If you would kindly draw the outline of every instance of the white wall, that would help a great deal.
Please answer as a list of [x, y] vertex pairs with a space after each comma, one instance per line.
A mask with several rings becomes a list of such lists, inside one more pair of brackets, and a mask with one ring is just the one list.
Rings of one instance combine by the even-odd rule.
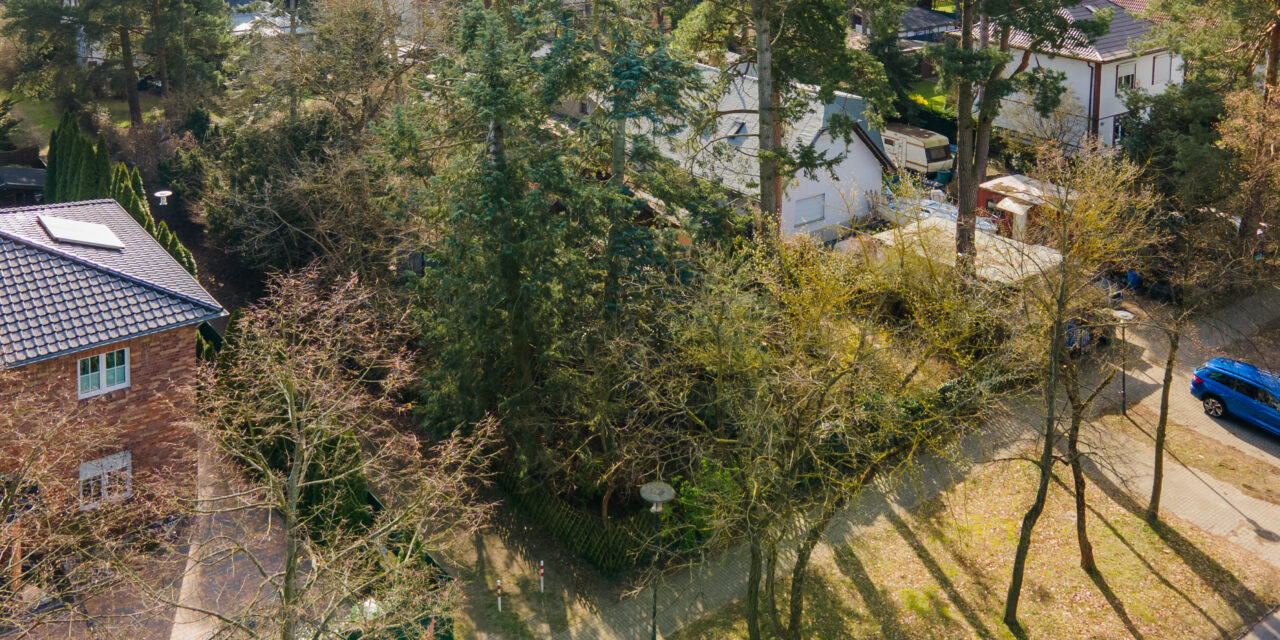
[[[834, 168], [836, 179], [826, 171], [817, 171], [812, 179], [798, 174], [784, 189], [781, 212], [782, 236], [812, 233], [828, 227], [847, 227], [852, 220], [869, 216], [870, 206], [866, 196], [866, 191], [879, 191], [882, 183], [882, 167], [874, 154], [855, 137], [847, 147], [842, 139], [833, 139], [825, 132], [815, 144], [816, 151], [830, 155], [845, 154], [844, 160]], [[801, 202], [812, 197], [821, 197], [824, 202], [822, 219], [800, 224]]]
[[[1127, 113], [1122, 97], [1117, 90], [1117, 73], [1121, 65], [1135, 65], [1135, 87], [1147, 93], [1162, 93], [1168, 86], [1181, 83], [1183, 79], [1182, 61], [1180, 57], [1165, 51], [1114, 62], [1102, 63], [1101, 84], [1099, 95], [1099, 137], [1104, 144], [1112, 144], [1115, 118]], [[1087, 123], [1090, 115], [1089, 106], [1093, 96], [1093, 64], [1083, 60], [1037, 54], [1032, 56], [1030, 67], [1049, 69], [1065, 73], [1066, 77], [1064, 81], [1068, 92], [1083, 111], [1078, 114]], [[996, 126], [1020, 129], [1016, 122], [1005, 115], [1017, 110], [1002, 108], [1002, 114], [996, 119]], [[1006, 97], [1006, 102], [1023, 100], [1021, 95]], [[1014, 49], [1015, 62], [1020, 58], [1021, 52]]]

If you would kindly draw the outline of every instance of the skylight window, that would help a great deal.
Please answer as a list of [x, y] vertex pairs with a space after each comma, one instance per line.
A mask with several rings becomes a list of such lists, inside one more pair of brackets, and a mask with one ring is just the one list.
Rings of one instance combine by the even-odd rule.
[[44, 215], [39, 215], [38, 219], [46, 232], [52, 239], [60, 243], [75, 244], [91, 247], [121, 250], [125, 246], [109, 227], [101, 224], [85, 222]]
[[746, 124], [737, 120], [731, 134], [728, 138], [729, 143], [735, 146], [741, 146], [746, 140]]

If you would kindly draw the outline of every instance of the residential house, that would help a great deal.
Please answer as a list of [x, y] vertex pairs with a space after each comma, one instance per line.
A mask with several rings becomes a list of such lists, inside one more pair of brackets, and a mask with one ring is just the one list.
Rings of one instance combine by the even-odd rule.
[[[784, 236], [803, 234], [812, 235], [824, 241], [833, 240], [853, 223], [870, 215], [871, 204], [867, 194], [880, 192], [883, 173], [895, 171], [894, 164], [884, 152], [880, 135], [867, 127], [864, 99], [852, 94], [837, 91], [831, 103], [822, 104], [814, 94], [805, 113], [785, 127], [782, 144], [791, 149], [811, 145], [818, 154], [837, 161], [831, 169], [797, 175], [782, 186], [781, 231]], [[753, 76], [742, 75], [731, 78], [718, 98], [713, 98], [719, 116], [706, 132], [687, 128], [674, 136], [658, 138], [654, 141], [663, 154], [700, 179], [717, 184], [747, 200], [758, 199], [758, 120], [758, 82]], [[848, 118], [855, 124], [851, 139], [847, 142], [830, 131], [831, 120], [837, 113]], [[711, 67], [698, 65], [709, 86], [715, 86], [720, 70]]]
[[79, 476], [81, 509], [132, 496], [134, 475], [170, 467], [194, 446], [190, 434], [180, 426], [180, 417], [190, 401], [190, 387], [197, 364], [195, 338], [199, 324], [227, 315], [222, 306], [123, 209], [111, 199], [0, 209], [0, 367], [13, 374], [0, 390], [0, 398], [12, 398], [24, 391], [39, 394], [51, 409], [84, 421], [120, 427], [118, 441], [84, 452], [79, 467], [65, 470]]
[[[1181, 57], [1162, 48], [1145, 46], [1144, 42], [1151, 32], [1153, 24], [1140, 16], [1147, 0], [1084, 0], [1081, 4], [1060, 10], [1073, 22], [1091, 18], [1101, 10], [1110, 9], [1113, 13], [1109, 31], [1091, 44], [1074, 45], [1051, 53], [1030, 52], [1029, 68], [1052, 70], [1065, 73], [1064, 110], [1074, 140], [1090, 134], [1106, 145], [1113, 145], [1123, 134], [1123, 122], [1127, 111], [1122, 93], [1130, 88], [1155, 94], [1183, 81], [1183, 63]], [[1046, 133], [1046, 124], [1036, 117], [1025, 96], [1015, 95], [1006, 99], [995, 125], [1034, 138], [1052, 137]], [[1015, 31], [1011, 37], [1014, 61], [1010, 68], [1010, 74], [1031, 44], [1025, 33]], [[1061, 134], [1062, 125], [1047, 127]]]
[[38, 203], [42, 199], [45, 176], [45, 170], [41, 168], [0, 166], [0, 207], [25, 205]]
[[[906, 7], [899, 21], [898, 38], [904, 41], [903, 46], [908, 47], [918, 46], [923, 43], [938, 41], [946, 34], [955, 30], [957, 26], [955, 15], [939, 12], [913, 5]], [[855, 32], [868, 37], [869, 12], [855, 9], [851, 11], [850, 18]]]

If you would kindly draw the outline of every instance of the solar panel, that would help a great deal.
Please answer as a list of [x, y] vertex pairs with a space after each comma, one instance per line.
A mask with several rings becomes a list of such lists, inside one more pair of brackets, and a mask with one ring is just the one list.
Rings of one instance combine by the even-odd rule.
[[85, 222], [45, 215], [38, 215], [38, 219], [48, 235], [56, 242], [76, 244], [92, 247], [121, 250], [125, 246], [109, 227], [101, 224]]

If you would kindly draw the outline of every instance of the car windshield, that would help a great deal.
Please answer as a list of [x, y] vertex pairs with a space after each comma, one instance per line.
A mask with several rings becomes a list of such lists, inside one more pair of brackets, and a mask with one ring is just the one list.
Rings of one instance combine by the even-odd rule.
[[949, 145], [943, 145], [939, 146], [931, 147], [926, 148], [926, 156], [929, 162], [936, 162], [945, 160], [950, 157], [950, 149]]

